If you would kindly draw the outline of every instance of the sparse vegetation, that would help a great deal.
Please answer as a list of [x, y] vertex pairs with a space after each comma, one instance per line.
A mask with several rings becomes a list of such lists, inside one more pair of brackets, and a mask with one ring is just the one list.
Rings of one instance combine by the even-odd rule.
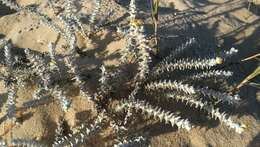
[[[140, 1], [130, 0], [128, 8], [128, 24], [124, 26], [117, 24], [113, 26], [106, 19], [109, 15], [104, 16], [100, 13], [104, 5], [101, 0], [94, 0], [92, 14], [88, 17], [78, 13], [78, 2], [73, 0], [47, 0], [45, 9], [51, 11], [53, 15], [49, 16], [40, 6], [36, 5], [21, 6], [14, 1], [8, 0], [0, 0], [4, 4], [19, 13], [23, 12], [37, 17], [41, 23], [59, 34], [66, 44], [62, 47], [65, 52], [58, 53], [57, 42], [48, 42], [48, 52], [39, 52], [31, 48], [20, 48], [7, 38], [2, 38], [0, 42], [0, 54], [4, 56], [1, 62], [0, 78], [7, 90], [7, 98], [3, 122], [10, 121], [14, 126], [19, 125], [22, 117], [20, 112], [38, 108], [42, 104], [48, 105], [50, 101], [60, 106], [64, 117], [70, 111], [73, 100], [69, 94], [75, 87], [77, 94], [93, 105], [90, 112], [96, 115], [91, 119], [77, 122], [72, 131], [64, 131], [63, 124], [64, 118], [59, 119], [56, 123], [56, 130], [51, 141], [23, 136], [15, 138], [4, 139], [0, 141], [0, 146], [51, 146], [55, 147], [66, 146], [84, 146], [90, 144], [103, 130], [110, 130], [111, 136], [107, 142], [107, 146], [121, 147], [140, 146], [149, 146], [149, 131], [141, 131], [136, 128], [139, 123], [148, 126], [157, 121], [188, 131], [192, 130], [195, 125], [193, 117], [186, 114], [189, 110], [199, 109], [198, 114], [205, 115], [217, 121], [234, 132], [242, 134], [247, 126], [233, 119], [223, 107], [233, 108], [240, 103], [240, 96], [236, 93], [232, 93], [227, 84], [227, 79], [232, 77], [233, 72], [224, 68], [239, 51], [234, 48], [220, 52], [222, 53], [196, 56], [188, 54], [198, 42], [196, 38], [188, 36], [185, 42], [170, 52], [168, 56], [158, 59], [153, 56], [153, 47], [150, 34], [146, 30], [146, 23], [141, 16]], [[126, 40], [125, 47], [120, 50], [119, 64], [114, 66], [100, 65], [98, 77], [94, 82], [89, 79], [86, 61], [91, 55], [86, 52], [79, 46], [78, 42], [82, 37], [84, 41], [91, 41], [101, 29], [106, 29], [117, 34]], [[31, 99], [21, 105], [16, 102], [20, 99], [18, 90], [24, 88], [36, 87]], [[155, 37], [158, 38], [158, 10], [159, 0], [151, 0], [153, 25], [155, 29]], [[253, 76], [259, 75], [259, 66]], [[15, 129], [11, 127], [8, 131]], [[245, 81], [238, 88], [242, 86]]]

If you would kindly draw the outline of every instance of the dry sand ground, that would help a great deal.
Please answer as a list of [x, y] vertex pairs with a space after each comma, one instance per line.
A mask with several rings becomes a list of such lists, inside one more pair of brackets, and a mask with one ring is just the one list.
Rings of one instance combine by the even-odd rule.
[[[213, 51], [217, 49], [226, 49], [234, 46], [240, 50], [239, 56], [236, 59], [238, 60], [256, 53], [260, 51], [260, 8], [256, 13], [256, 6], [251, 8], [255, 10], [249, 11], [247, 8], [246, 0], [162, 0], [162, 6], [160, 10], [160, 22], [159, 35], [172, 35], [176, 42], [185, 35], [191, 35], [197, 37], [202, 46]], [[240, 94], [244, 102], [231, 113], [233, 118], [239, 122], [244, 123], [247, 127], [244, 133], [240, 135], [231, 130], [212, 121], [204, 120], [198, 116], [198, 121], [202, 123], [189, 132], [172, 129], [168, 126], [161, 124], [146, 128], [152, 132], [151, 145], [155, 147], [181, 147], [185, 146], [202, 147], [247, 147], [260, 146], [260, 125], [259, 121], [260, 115], [260, 91], [252, 87], [242, 87]], [[10, 39], [17, 47], [26, 48], [30, 48], [42, 52], [47, 51], [47, 45], [50, 41], [56, 42], [58, 34], [39, 24], [37, 18], [22, 12], [20, 13], [9, 13], [4, 7], [0, 7], [0, 33]], [[53, 102], [46, 105], [26, 111], [26, 116], [20, 125], [15, 127], [10, 131], [6, 133], [9, 127], [8, 122], [0, 122], [0, 133], [1, 137], [6, 139], [27, 137], [42, 140], [48, 140], [49, 144], [54, 135], [54, 130], [58, 119], [63, 113], [57, 103]], [[93, 71], [102, 64], [113, 65], [117, 64], [119, 55], [117, 51], [124, 47], [125, 40], [120, 38], [117, 34], [104, 30], [91, 41], [86, 41], [79, 39], [78, 43], [81, 48], [87, 47], [90, 51], [95, 51], [86, 62]], [[72, 92], [69, 94], [73, 100], [72, 106], [64, 116], [70, 127], [74, 127], [79, 120], [90, 119], [91, 115], [91, 104], [87, 102], [77, 95], [77, 92]], [[234, 80], [238, 82], [242, 80], [245, 76], [257, 66], [257, 63], [251, 61], [246, 63], [233, 65], [231, 68], [236, 72]], [[112, 17], [116, 22], [123, 23], [126, 17], [125, 10], [126, 2], [123, 0], [117, 0], [121, 5], [114, 4], [113, 2], [109, 2], [110, 5], [104, 10], [111, 8], [115, 8], [115, 13]], [[19, 90], [19, 96], [18, 105], [30, 98], [35, 87]], [[0, 89], [0, 101], [6, 102], [6, 91], [1, 82]], [[18, 0], [19, 3], [25, 5], [32, 3], [39, 3], [41, 0]], [[58, 51], [63, 53], [62, 46], [65, 42], [61, 38], [58, 42]], [[81, 11], [88, 12], [91, 7], [88, 3], [84, 3]], [[162, 48], [173, 47], [174, 45], [166, 41], [161, 44]], [[149, 16], [148, 12], [147, 5], [143, 3], [144, 16]], [[105, 143], [96, 141], [92, 146], [105, 146]], [[169, 7], [171, 1], [174, 5], [174, 9]], [[151, 19], [149, 18], [144, 22], [151, 23]], [[2, 107], [1, 116], [5, 115]]]

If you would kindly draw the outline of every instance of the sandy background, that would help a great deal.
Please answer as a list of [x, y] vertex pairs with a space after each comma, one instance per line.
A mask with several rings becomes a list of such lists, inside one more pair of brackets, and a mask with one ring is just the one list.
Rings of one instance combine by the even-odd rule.
[[[206, 48], [211, 52], [232, 47], [239, 49], [239, 54], [235, 60], [239, 60], [259, 52], [260, 48], [260, 5], [257, 1], [248, 11], [248, 5], [246, 0], [162, 0], [161, 4], [160, 13], [159, 35], [166, 36], [174, 35], [173, 39], [177, 42], [185, 38], [185, 36], [194, 36], [199, 40], [202, 47]], [[242, 88], [240, 94], [242, 98], [242, 103], [231, 111], [232, 118], [244, 124], [248, 127], [243, 134], [239, 135], [216, 122], [203, 119], [198, 114], [198, 120], [195, 120], [202, 123], [189, 132], [174, 129], [167, 125], [160, 124], [156, 124], [147, 128], [151, 133], [151, 146], [158, 147], [245, 147], [255, 147], [260, 146], [260, 90], [252, 87], [247, 86]], [[55, 101], [33, 109], [28, 110], [22, 114], [22, 123], [12, 128], [8, 121], [0, 121], [0, 136], [4, 139], [28, 137], [38, 140], [45, 140], [47, 144], [53, 142], [54, 132], [59, 118], [64, 116], [67, 123], [70, 128], [74, 127], [82, 120], [91, 119], [93, 112], [91, 110], [92, 104], [87, 102], [82, 98], [78, 96], [78, 91], [73, 89], [73, 87], [67, 87], [75, 91], [68, 94], [72, 100], [72, 106], [65, 115]], [[56, 41], [58, 34], [46, 27], [41, 25], [36, 17], [23, 12], [15, 13], [0, 4], [0, 34], [11, 39], [15, 46], [22, 48], [30, 48], [40, 52], [48, 52], [47, 43]], [[101, 64], [114, 65], [118, 63], [119, 54], [118, 51], [124, 47], [125, 40], [115, 33], [107, 30], [103, 30], [92, 39], [87, 41], [79, 36], [78, 45], [82, 48], [86, 48], [91, 54], [86, 62], [91, 70], [95, 71]], [[111, 18], [111, 24], [124, 24], [126, 21], [126, 7], [127, 2], [123, 0], [117, 0], [118, 3], [104, 0], [108, 6], [102, 9], [102, 13], [106, 13], [112, 7], [115, 11]], [[236, 72], [233, 79], [234, 85], [238, 83], [260, 64], [255, 61], [249, 61], [249, 62], [232, 65], [231, 69]], [[35, 87], [27, 87], [29, 88], [19, 90], [19, 95], [18, 106], [30, 99]], [[147, 24], [151, 23], [151, 18], [144, 16], [149, 16], [148, 4], [143, 3], [142, 10], [145, 20]], [[5, 102], [7, 96], [2, 81], [0, 84], [0, 101]], [[172, 41], [167, 39], [160, 44], [165, 49], [170, 48], [175, 46]], [[87, 13], [91, 13], [91, 3], [84, 2], [81, 11]], [[41, 0], [18, 0], [19, 4], [24, 5], [35, 3], [41, 3]], [[62, 48], [64, 44], [64, 39], [59, 39], [57, 48], [59, 53], [65, 52]], [[108, 144], [104, 141], [98, 143], [95, 141], [88, 146], [105, 146]], [[104, 139], [108, 133], [105, 133], [95, 140]], [[2, 106], [0, 117], [4, 115], [4, 106]], [[258, 77], [254, 82], [260, 81]], [[146, 26], [151, 29], [151, 24]], [[164, 50], [160, 53], [164, 55]]]

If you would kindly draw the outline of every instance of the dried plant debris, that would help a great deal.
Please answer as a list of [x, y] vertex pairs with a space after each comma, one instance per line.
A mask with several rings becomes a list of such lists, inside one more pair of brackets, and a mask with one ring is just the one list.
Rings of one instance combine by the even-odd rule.
[[42, 143], [39, 142], [34, 140], [24, 139], [14, 139], [11, 141], [11, 145], [14, 146], [21, 146], [36, 147], [48, 147]]
[[[231, 56], [237, 53], [236, 49], [232, 48], [217, 55], [204, 56], [198, 57], [185, 57], [186, 49], [191, 47], [197, 42], [195, 38], [189, 37], [187, 41], [172, 51], [169, 56], [165, 57], [158, 63], [153, 60], [152, 53], [153, 48], [149, 45], [150, 39], [145, 30], [145, 25], [141, 15], [138, 1], [131, 0], [129, 4], [129, 24], [126, 28], [124, 37], [127, 41], [126, 45], [121, 51], [120, 65], [113, 67], [109, 67], [102, 65], [99, 69], [99, 77], [94, 84], [90, 83], [86, 77], [87, 73], [83, 70], [85, 65], [80, 65], [80, 61], [86, 57], [79, 55], [79, 48], [77, 44], [78, 36], [75, 34], [80, 33], [86, 39], [92, 40], [89, 35], [93, 30], [87, 30], [86, 28], [97, 27], [100, 17], [97, 17], [103, 6], [101, 0], [95, 0], [93, 12], [89, 18], [87, 23], [82, 21], [79, 15], [75, 0], [65, 0], [64, 5], [58, 5], [58, 1], [47, 1], [49, 9], [55, 9], [61, 6], [61, 10], [52, 18], [46, 15], [36, 6], [29, 6], [21, 7], [14, 1], [4, 0], [0, 0], [4, 4], [17, 11], [24, 11], [27, 13], [32, 13], [39, 17], [40, 21], [58, 33], [62, 38], [66, 40], [67, 46], [63, 49], [68, 51], [60, 56], [56, 51], [56, 43], [50, 42], [48, 46], [49, 52], [45, 53], [41, 53], [28, 48], [22, 49], [18, 49], [9, 41], [1, 38], [0, 42], [1, 54], [5, 57], [1, 64], [4, 70], [1, 70], [1, 78], [7, 90], [6, 114], [9, 120], [15, 118], [18, 105], [16, 101], [21, 98], [16, 94], [20, 87], [26, 87], [26, 82], [36, 87], [34, 93], [29, 101], [23, 103], [22, 109], [35, 109], [40, 105], [51, 99], [58, 100], [58, 104], [66, 115], [71, 106], [73, 99], [69, 97], [69, 85], [73, 85], [80, 89], [79, 95], [85, 98], [84, 101], [90, 101], [95, 105], [93, 112], [97, 112], [97, 116], [90, 124], [89, 121], [79, 122], [77, 131], [65, 135], [60, 121], [58, 124], [54, 141], [52, 147], [65, 146], [75, 146], [84, 145], [90, 142], [92, 137], [97, 135], [108, 127], [113, 129], [115, 134], [119, 136], [114, 142], [114, 147], [149, 146], [149, 140], [141, 135], [137, 136], [131, 131], [132, 125], [139, 117], [141, 111], [141, 116], [147, 116], [153, 119], [190, 132], [194, 126], [193, 120], [189, 120], [171, 110], [162, 106], [165, 99], [171, 103], [175, 101], [180, 102], [187, 105], [187, 109], [199, 109], [207, 112], [212, 119], [218, 120], [229, 128], [238, 133], [242, 133], [245, 128], [243, 124], [236, 123], [227, 113], [221, 110], [221, 106], [237, 105], [240, 99], [238, 95], [230, 93], [222, 87], [212, 86], [214, 83], [207, 85], [205, 79], [210, 82], [220, 78], [225, 79], [232, 76], [232, 72], [218, 67], [229, 62]], [[13, 146], [45, 146], [42, 140], [38, 141], [21, 136], [22, 139], [11, 139], [11, 142], [0, 140], [0, 146], [6, 146], [9, 144]], [[129, 65], [135, 65], [136, 70], [132, 70], [131, 77], [124, 69]], [[97, 85], [98, 88], [89, 90], [89, 85]], [[61, 25], [54, 22], [58, 20], [63, 23]], [[153, 101], [159, 101], [157, 106]], [[21, 50], [22, 54], [14, 51]], [[130, 56], [135, 60], [128, 60]], [[98, 29], [103, 29], [100, 25]], [[23, 60], [15, 60], [18, 58]]]

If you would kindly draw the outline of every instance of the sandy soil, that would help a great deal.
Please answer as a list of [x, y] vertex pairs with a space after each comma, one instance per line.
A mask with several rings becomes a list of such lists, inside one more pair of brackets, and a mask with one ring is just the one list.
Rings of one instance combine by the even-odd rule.
[[[248, 10], [246, 0], [161, 0], [159, 32], [159, 35], [169, 36], [173, 35], [176, 36], [161, 44], [162, 48], [170, 48], [176, 46], [171, 40], [178, 41], [186, 37], [182, 35], [193, 36], [199, 39], [201, 45], [212, 52], [223, 49], [227, 49], [231, 47], [236, 47], [240, 52], [236, 59], [237, 60], [244, 58], [259, 52], [260, 48], [260, 6], [258, 13]], [[233, 118], [237, 121], [245, 124], [247, 127], [244, 133], [240, 135], [215, 122], [206, 120], [198, 116], [198, 121], [202, 123], [189, 132], [173, 129], [166, 125], [156, 124], [146, 129], [151, 132], [151, 146], [158, 147], [182, 147], [186, 146], [197, 147], [255, 147], [260, 146], [260, 124], [259, 120], [260, 116], [260, 90], [252, 87], [247, 86], [242, 88], [240, 93], [243, 100], [242, 104], [236, 108], [231, 112]], [[12, 127], [9, 121], [0, 122], [0, 136], [5, 139], [26, 137], [38, 140], [48, 140], [47, 143], [51, 142], [54, 136], [54, 129], [56, 128], [58, 119], [63, 116], [71, 128], [75, 127], [81, 120], [90, 119], [95, 112], [91, 112], [92, 104], [87, 102], [81, 97], [78, 96], [78, 90], [74, 90], [69, 95], [73, 101], [72, 106], [65, 115], [55, 101], [45, 105], [23, 112], [26, 116], [18, 126]], [[47, 27], [41, 25], [36, 17], [26, 13], [14, 13], [1, 6], [0, 10], [0, 33], [6, 37], [11, 39], [15, 46], [22, 48], [30, 48], [40, 52], [44, 52], [48, 51], [47, 46], [49, 42], [56, 42], [58, 34]], [[96, 70], [101, 64], [112, 65], [117, 65], [119, 56], [118, 51], [124, 47], [125, 40], [115, 33], [107, 30], [103, 30], [92, 40], [86, 42], [83, 38], [78, 40], [78, 45], [87, 50], [96, 52], [86, 61], [90, 69]], [[118, 0], [118, 4], [106, 1], [107, 7], [102, 10], [104, 14], [112, 7], [115, 11], [111, 18], [111, 24], [118, 23], [123, 25], [126, 21], [126, 2], [122, 0]], [[258, 65], [253, 61], [236, 65], [229, 67], [235, 71], [234, 84], [236, 84], [240, 81]], [[20, 105], [31, 97], [34, 89], [34, 86], [19, 90], [19, 96], [18, 105]], [[3, 83], [0, 83], [0, 101], [6, 102], [6, 89], [3, 88]], [[59, 53], [65, 52], [62, 47], [65, 43], [63, 39], [59, 39], [57, 48]], [[18, 2], [23, 5], [34, 3], [41, 3], [37, 0], [19, 0]], [[86, 2], [83, 6], [81, 11], [87, 13], [91, 12], [91, 6]], [[148, 5], [143, 4], [143, 9], [144, 17], [149, 15]], [[105, 146], [105, 143], [98, 143], [90, 146]], [[0, 116], [4, 116], [4, 105], [1, 110]], [[151, 19], [147, 16], [145, 22], [151, 23]], [[174, 3], [174, 8], [170, 7], [170, 3]], [[147, 25], [148, 29], [152, 25]]]

